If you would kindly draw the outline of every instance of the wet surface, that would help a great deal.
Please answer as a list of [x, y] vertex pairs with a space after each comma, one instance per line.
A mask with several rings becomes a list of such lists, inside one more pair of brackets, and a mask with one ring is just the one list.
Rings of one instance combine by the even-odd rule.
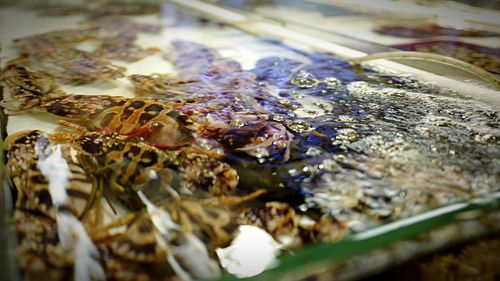
[[[499, 189], [500, 162], [500, 130], [498, 106], [461, 97], [450, 91], [405, 75], [391, 73], [378, 69], [359, 69], [333, 54], [301, 51], [271, 42], [251, 39], [274, 53], [259, 56], [251, 67], [244, 67], [242, 60], [253, 55], [245, 53], [234, 59], [226, 50], [177, 36], [148, 52], [136, 42], [141, 34], [156, 32], [155, 26], [129, 22], [130, 34], [78, 30], [47, 33], [19, 40], [30, 52], [22, 59], [9, 62], [1, 85], [9, 91], [2, 105], [13, 113], [30, 115], [34, 109], [66, 126], [63, 133], [32, 131], [11, 135], [7, 142], [8, 168], [17, 197], [16, 216], [18, 224], [32, 220], [33, 228], [18, 228], [21, 245], [18, 257], [29, 278], [40, 272], [50, 272], [57, 280], [57, 268], [69, 273], [83, 264], [69, 259], [57, 264], [63, 248], [75, 256], [83, 254], [87, 270], [98, 268], [109, 277], [123, 280], [164, 278], [176, 276], [182, 279], [219, 277], [220, 273], [216, 249], [226, 247], [236, 240], [239, 225], [252, 225], [265, 231], [274, 239], [278, 248], [296, 250], [311, 243], [336, 241], [348, 234], [368, 229], [388, 221], [411, 216], [439, 206], [487, 195]], [[120, 64], [120, 76], [128, 75], [127, 79], [92, 71], [94, 60], [103, 64], [146, 59], [154, 55], [175, 70], [144, 74], [132, 72], [127, 64]], [[133, 97], [89, 96], [63, 90], [59, 85], [68, 81], [85, 84], [94, 80], [126, 84]], [[119, 8], [85, 22], [98, 30], [104, 18], [119, 26], [128, 19], [106, 17], [117, 14], [142, 13], [151, 7], [132, 6]], [[51, 171], [39, 163], [58, 155], [59, 165], [65, 165], [68, 178], [62, 182], [50, 180]], [[85, 198], [77, 214], [70, 203], [56, 200], [52, 185], [62, 189], [70, 199]], [[76, 50], [72, 44], [85, 39], [89, 31], [93, 40], [103, 40], [94, 51]], [[81, 250], [83, 246], [60, 229], [64, 223], [73, 225], [90, 253]], [[62, 60], [85, 75], [58, 76]], [[188, 17], [180, 16], [176, 25], [167, 27], [185, 32], [193, 26]], [[56, 238], [47, 243], [37, 240], [36, 233], [48, 233]], [[85, 177], [85, 195], [73, 191], [82, 184], [80, 177]], [[60, 56], [49, 51], [68, 41]], [[198, 28], [228, 29], [218, 25], [203, 23]], [[44, 14], [58, 14], [69, 9], [45, 9]], [[151, 273], [145, 269], [160, 264], [162, 269]], [[40, 139], [50, 150], [40, 154]], [[41, 53], [35, 47], [38, 43], [50, 48]], [[70, 8], [77, 13], [87, 13], [88, 9]], [[40, 263], [40, 267], [30, 268], [33, 259]], [[67, 55], [79, 53], [73, 62]], [[78, 250], [67, 250], [65, 242]]]

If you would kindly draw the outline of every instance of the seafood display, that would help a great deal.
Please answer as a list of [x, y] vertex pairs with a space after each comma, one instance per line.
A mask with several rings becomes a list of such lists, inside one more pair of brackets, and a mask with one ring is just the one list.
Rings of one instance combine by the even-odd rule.
[[387, 24], [379, 26], [374, 28], [374, 32], [381, 34], [392, 36], [410, 38], [426, 38], [438, 36], [470, 37], [496, 37], [500, 36], [498, 33], [479, 30], [464, 30], [447, 27], [440, 26], [436, 24], [427, 23], [423, 23], [415, 25], [415, 23], [401, 23], [399, 24]]
[[[129, 261], [159, 263], [167, 254], [174, 270], [190, 275], [173, 265], [185, 255], [200, 255], [201, 238], [209, 238], [212, 252], [217, 245], [222, 245], [231, 237], [225, 227], [231, 223], [230, 212], [222, 207], [252, 199], [263, 192], [251, 193], [249, 197], [225, 197], [211, 198], [193, 189], [203, 188], [214, 193], [221, 193], [221, 187], [234, 188], [238, 177], [228, 165], [211, 163], [205, 168], [196, 167], [205, 161], [202, 156], [192, 154], [174, 155], [116, 135], [89, 134], [75, 137], [66, 135], [50, 134], [39, 131], [22, 131], [10, 136], [7, 143], [9, 175], [17, 192], [16, 210], [14, 216], [14, 221], [24, 226], [17, 229], [19, 244], [18, 252], [21, 266], [29, 279], [36, 279], [36, 274], [41, 272], [56, 280], [63, 280], [69, 276], [64, 273], [74, 264], [75, 279], [88, 280], [87, 274], [96, 274], [95, 279], [104, 279], [105, 271], [109, 278], [116, 274], [120, 280], [136, 280], [141, 273], [114, 272], [114, 255]], [[98, 198], [108, 192], [117, 191], [123, 203], [139, 213], [127, 214], [107, 225], [101, 220], [103, 211]], [[187, 270], [192, 270], [197, 278], [213, 276], [221, 270], [204, 249], [205, 260], [189, 265]], [[159, 209], [147, 199], [139, 199], [145, 194], [152, 194], [166, 210]], [[175, 172], [175, 163], [170, 161], [188, 161], [189, 164]], [[171, 221], [161, 221], [163, 228], [155, 226], [158, 213]], [[122, 225], [127, 227], [124, 231], [112, 235], [110, 230]], [[97, 261], [101, 252], [107, 256], [102, 265]], [[172, 274], [161, 271], [161, 280]], [[139, 204], [132, 206], [134, 200], [129, 196], [135, 196]], [[116, 153], [125, 153], [122, 160]], [[148, 212], [141, 211], [145, 203]], [[157, 235], [163, 235], [159, 242]], [[111, 174], [103, 174], [109, 169]], [[157, 176], [149, 177], [157, 171]], [[69, 231], [61, 227], [71, 227]], [[105, 186], [112, 188], [104, 191]], [[174, 183], [177, 176], [179, 183]], [[167, 246], [175, 241], [175, 245]]]
[[128, 2], [126, 3], [119, 1], [108, 1], [110, 2], [93, 3], [89, 5], [73, 4], [63, 4], [65, 3], [36, 5], [32, 6], [32, 9], [42, 16], [66, 16], [74, 14], [82, 14], [86, 15], [90, 18], [103, 18], [117, 16], [157, 14], [160, 10], [160, 5], [152, 3], [132, 3]]
[[[15, 201], [12, 220], [17, 240], [16, 257], [26, 280], [190, 280], [217, 279], [227, 272], [236, 273], [227, 265], [236, 263], [245, 271], [236, 276], [252, 276], [273, 265], [274, 255], [260, 268], [244, 269], [254, 261], [241, 262], [235, 258], [246, 231], [252, 230], [264, 239], [249, 243], [270, 255], [298, 251], [315, 243], [330, 243], [394, 220], [405, 218], [460, 201], [485, 197], [499, 189], [500, 170], [500, 129], [498, 105], [464, 98], [453, 92], [407, 76], [372, 68], [355, 68], [346, 60], [333, 54], [299, 50], [294, 47], [256, 39], [249, 35], [239, 35], [261, 48], [278, 49], [277, 54], [260, 56], [249, 64], [210, 43], [186, 39], [192, 35], [168, 37], [167, 45], [147, 48], [140, 43], [140, 35], [161, 36], [163, 26], [134, 20], [124, 16], [158, 13], [158, 5], [109, 5], [34, 7], [45, 17], [64, 14], [83, 14], [85, 18], [78, 28], [55, 30], [23, 37], [12, 41], [18, 52], [2, 66], [0, 81], [2, 88], [1, 109], [11, 118], [34, 115], [57, 127], [55, 131], [42, 129], [10, 130], [3, 146], [11, 192]], [[174, 70], [137, 72], [130, 65], [155, 55]], [[108, 81], [107, 87], [119, 87], [123, 94], [87, 93], [76, 86]], [[243, 44], [234, 52], [240, 54], [247, 50]], [[189, 29], [181, 21], [173, 28]], [[93, 43], [91, 50], [81, 48], [84, 43]]]
[[96, 39], [96, 34], [91, 30], [66, 30], [62, 31], [51, 32], [47, 34], [31, 36], [20, 39], [17, 42], [28, 55], [28, 59], [42, 65], [45, 71], [54, 76], [70, 80], [75, 79], [83, 81], [88, 80], [92, 80], [96, 77], [100, 77], [104, 79], [113, 78], [118, 78], [123, 76], [124, 68], [112, 64], [108, 61], [96, 58], [88, 52], [77, 49], [73, 47], [76, 43], [90, 39]]
[[[161, 99], [168, 102], [183, 101], [188, 101], [175, 107], [186, 116], [191, 124], [186, 127], [196, 133], [195, 139], [205, 138], [212, 140], [206, 142], [205, 149], [222, 147], [228, 150], [242, 152], [262, 160], [288, 160], [289, 156], [290, 143], [293, 139], [291, 132], [282, 124], [274, 120], [294, 116], [289, 106], [280, 104], [277, 98], [272, 95], [269, 90], [259, 84], [252, 72], [242, 70], [240, 65], [237, 61], [221, 57], [217, 52], [197, 43], [182, 41], [174, 41], [172, 45], [172, 49], [168, 57], [180, 72], [178, 76], [160, 74], [151, 76], [133, 75], [129, 77], [135, 88], [135, 93]], [[244, 134], [245, 138], [241, 139]]]
[[[25, 55], [25, 60], [42, 69], [51, 76], [81, 83], [90, 82], [96, 79], [113, 79], [124, 77], [125, 68], [111, 62], [111, 60], [134, 62], [140, 60], [157, 52], [158, 48], [142, 48], [136, 44], [137, 34], [141, 32], [150, 33], [158, 33], [160, 29], [159, 25], [134, 23], [119, 17], [89, 19], [89, 27], [85, 29], [67, 29], [29, 36], [15, 40], [19, 47]], [[83, 50], [77, 46], [86, 43], [93, 45], [91, 50]]]
[[[342, 41], [344, 46], [356, 50], [360, 50], [368, 54], [393, 52], [395, 48], [410, 51], [421, 52], [422, 58], [427, 53], [445, 56], [477, 66], [487, 71], [498, 74], [499, 55], [498, 46], [500, 31], [497, 27], [495, 19], [499, 17], [498, 10], [489, 9], [488, 4], [469, 1], [465, 4], [454, 1], [443, 3], [432, 1], [386, 1], [387, 5], [362, 1], [329, 1], [321, 0], [299, 1], [230, 1], [218, 0], [217, 3], [244, 13], [254, 13], [272, 21], [290, 23], [289, 29], [308, 34], [314, 34], [318, 38], [332, 38], [332, 41]], [[434, 61], [438, 64], [435, 69], [432, 64], [422, 70], [433, 72], [442, 75], [439, 71], [439, 61]], [[336, 37], [340, 36], [358, 39], [349, 43]], [[372, 45], [367, 48], [363, 48], [364, 42], [372, 42], [379, 46]], [[450, 76], [462, 76], [459, 72], [448, 71]], [[413, 59], [405, 58], [411, 65]], [[413, 67], [420, 68], [417, 63]], [[450, 66], [454, 63], [445, 63]]]
[[466, 43], [458, 41], [444, 40], [439, 40], [435, 41], [428, 41], [405, 44], [394, 45], [393, 47], [404, 50], [411, 51], [425, 52], [439, 54], [455, 58], [472, 64], [482, 68], [488, 71], [496, 74], [500, 74], [500, 53], [498, 49], [486, 47], [474, 44]]

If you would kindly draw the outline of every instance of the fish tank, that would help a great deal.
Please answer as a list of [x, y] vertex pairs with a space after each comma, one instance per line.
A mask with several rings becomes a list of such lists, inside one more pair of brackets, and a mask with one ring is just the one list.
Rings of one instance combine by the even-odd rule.
[[[0, 6], [2, 169], [0, 271], [6, 280], [375, 280], [416, 272], [410, 278], [484, 278], [492, 281], [499, 275], [498, 238], [500, 231], [500, 165], [499, 80], [497, 74], [470, 63], [435, 54], [420, 61], [419, 67], [401, 62], [414, 53], [397, 52], [390, 46], [281, 21], [263, 15], [253, 8], [259, 1], [246, 1], [237, 7], [214, 1], [47, 1], [7, 1]], [[418, 270], [404, 270], [410, 262], [465, 246], [470, 245], [456, 257], [437, 257]], [[442, 65], [451, 66], [470, 75], [464, 81], [443, 73]], [[340, 10], [328, 16], [344, 15]], [[471, 263], [471, 256], [482, 256]]]

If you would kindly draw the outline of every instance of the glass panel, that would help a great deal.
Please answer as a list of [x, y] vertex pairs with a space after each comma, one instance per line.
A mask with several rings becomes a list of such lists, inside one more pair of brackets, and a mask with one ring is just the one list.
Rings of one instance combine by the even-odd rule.
[[[498, 49], [498, 40], [500, 33], [499, 11], [490, 8], [495, 6], [494, 2], [484, 1], [473, 3], [459, 3], [455, 1], [370, 1], [342, 1], [310, 0], [308, 1], [216, 1], [221, 4], [231, 8], [252, 12], [288, 25], [296, 24], [310, 28], [374, 43], [396, 49], [438, 54], [455, 58], [475, 65], [495, 74], [500, 73], [500, 55]], [[440, 75], [450, 75], [450, 69], [439, 69], [433, 69]], [[428, 66], [410, 61], [410, 65], [428, 70]], [[464, 73], [453, 73], [464, 77]]]

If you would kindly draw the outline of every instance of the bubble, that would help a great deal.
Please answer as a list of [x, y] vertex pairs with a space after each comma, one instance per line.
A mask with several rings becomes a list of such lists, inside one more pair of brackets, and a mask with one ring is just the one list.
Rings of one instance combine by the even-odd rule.
[[328, 77], [323, 80], [327, 87], [327, 89], [333, 89], [337, 87], [337, 86], [341, 84], [341, 80], [338, 79], [334, 77]]
[[230, 121], [230, 126], [235, 127], [242, 127], [246, 124], [244, 122], [238, 119], [234, 119]]
[[282, 122], [286, 121], [285, 117], [278, 115], [274, 115], [276, 116], [272, 116], [272, 118], [273, 120], [278, 122]]
[[347, 128], [343, 128], [345, 129], [339, 129], [335, 138], [337, 140], [339, 140], [343, 142], [344, 143], [350, 143], [358, 139], [359, 136], [358, 136], [357, 132], [353, 129]]
[[312, 157], [321, 155], [322, 154], [322, 150], [319, 149], [315, 147], [309, 147], [306, 152], [305, 154], [308, 156]]
[[495, 139], [495, 136], [491, 134], [481, 134], [479, 133], [475, 135], [474, 138], [475, 141], [481, 143], [486, 143]]
[[301, 88], [309, 88], [316, 89], [319, 83], [319, 80], [312, 74], [303, 70], [300, 70], [292, 79], [290, 82], [293, 85], [297, 86]]
[[291, 130], [298, 133], [302, 133], [311, 129], [310, 125], [309, 125], [306, 121], [298, 119], [300, 120], [295, 120], [286, 126]]

